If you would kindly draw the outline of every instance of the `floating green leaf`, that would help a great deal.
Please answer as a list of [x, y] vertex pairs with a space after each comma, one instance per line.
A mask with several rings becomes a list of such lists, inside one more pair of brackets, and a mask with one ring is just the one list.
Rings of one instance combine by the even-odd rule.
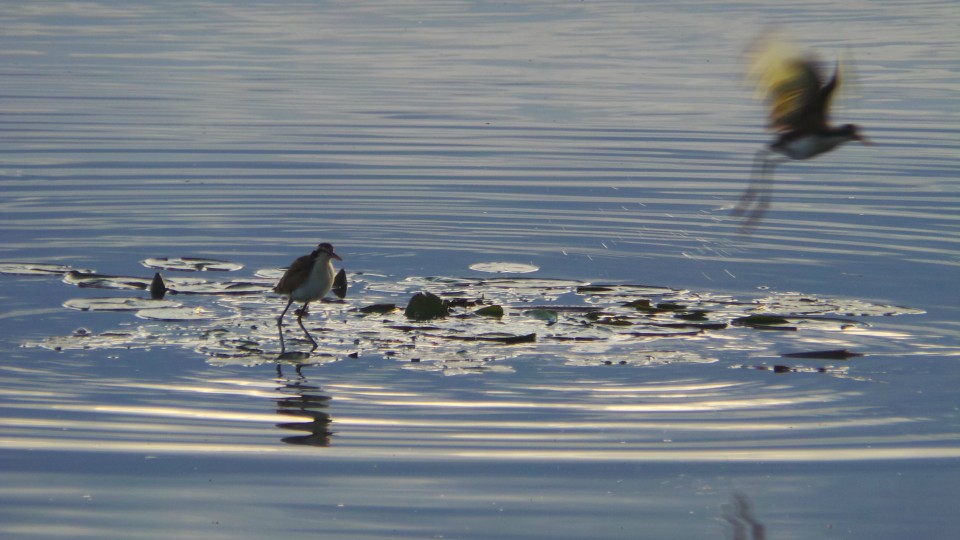
[[795, 358], [833, 359], [842, 360], [848, 359], [854, 357], [859, 357], [864, 355], [861, 353], [852, 352], [846, 349], [834, 349], [836, 350], [813, 351], [781, 354], [782, 357]]
[[633, 308], [640, 311], [652, 311], [655, 309], [652, 305], [651, 300], [646, 298], [643, 298], [630, 301], [622, 305], [628, 307]]
[[396, 310], [397, 306], [391, 303], [386, 303], [382, 304], [375, 304], [359, 308], [359, 312], [366, 314], [384, 314], [392, 312]]
[[446, 303], [438, 296], [429, 292], [421, 292], [414, 295], [409, 302], [404, 313], [407, 318], [418, 321], [422, 321], [445, 317], [449, 314], [449, 309]]
[[772, 315], [755, 314], [736, 318], [731, 321], [731, 324], [739, 326], [750, 326], [754, 327], [761, 326], [768, 326], [783, 325], [789, 323], [787, 319], [780, 316]]
[[475, 314], [486, 317], [501, 318], [503, 317], [504, 313], [502, 306], [496, 305], [490, 305], [492, 306], [487, 306], [474, 311]]
[[682, 320], [691, 321], [703, 321], [707, 320], [707, 311], [703, 310], [695, 310], [685, 313], [678, 313], [674, 315], [674, 317]]
[[576, 292], [579, 294], [584, 294], [613, 291], [614, 289], [612, 287], [599, 285], [587, 285], [583, 286], [576, 287]]
[[536, 341], [536, 333], [518, 335], [503, 333], [485, 333], [478, 335], [442, 335], [441, 338], [463, 341], [480, 341], [493, 342], [509, 344], [532, 343]]

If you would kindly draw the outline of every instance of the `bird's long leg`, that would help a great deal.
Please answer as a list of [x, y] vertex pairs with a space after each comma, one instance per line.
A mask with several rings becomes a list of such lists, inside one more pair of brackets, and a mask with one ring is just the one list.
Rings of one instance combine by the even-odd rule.
[[293, 299], [290, 299], [287, 304], [285, 308], [277, 320], [277, 325], [279, 337], [281, 344], [281, 354], [285, 354], [285, 343], [282, 328], [282, 321], [284, 316], [289, 309], [293, 302]]
[[772, 192], [773, 170], [779, 161], [770, 157], [770, 149], [764, 148], [757, 152], [752, 166], [750, 183], [743, 193], [737, 205], [732, 212], [733, 217], [746, 217], [741, 226], [740, 232], [748, 235], [764, 216], [770, 205]]
[[767, 159], [769, 152], [768, 148], [761, 148], [756, 154], [752, 165], [750, 181], [747, 188], [743, 191], [737, 204], [731, 213], [735, 217], [741, 217], [747, 212], [748, 208], [752, 207], [758, 196], [760, 190], [762, 174], [758, 174], [758, 165], [761, 165], [761, 171]]
[[303, 315], [307, 313], [307, 307], [310, 302], [305, 302], [299, 311], [297, 311], [297, 317], [298, 323], [306, 335], [313, 345], [313, 350], [318, 349], [318, 344], [310, 334], [309, 332], [302, 322]]

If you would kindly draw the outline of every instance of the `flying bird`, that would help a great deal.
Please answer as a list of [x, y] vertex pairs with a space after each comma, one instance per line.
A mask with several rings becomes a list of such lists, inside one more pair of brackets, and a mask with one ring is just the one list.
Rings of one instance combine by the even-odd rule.
[[854, 141], [871, 144], [854, 124], [830, 125], [829, 118], [831, 98], [841, 83], [841, 71], [839, 61], [835, 64], [832, 76], [827, 80], [818, 60], [810, 54], [800, 53], [782, 42], [767, 38], [754, 47], [750, 75], [770, 105], [769, 128], [776, 133], [776, 139], [757, 152], [754, 162], [751, 180], [733, 211], [733, 216], [743, 218], [742, 231], [749, 232], [763, 217], [770, 205], [773, 170], [777, 164], [789, 160], [805, 160], [830, 151], [847, 142]]

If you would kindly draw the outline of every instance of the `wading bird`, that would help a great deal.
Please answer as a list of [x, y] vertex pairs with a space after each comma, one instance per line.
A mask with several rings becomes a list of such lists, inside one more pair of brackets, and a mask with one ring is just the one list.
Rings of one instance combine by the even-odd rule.
[[312, 344], [314, 350], [319, 346], [302, 322], [302, 318], [308, 314], [308, 304], [324, 297], [333, 287], [335, 277], [332, 259], [343, 260], [333, 250], [333, 246], [329, 243], [320, 243], [314, 251], [307, 255], [297, 258], [286, 271], [273, 290], [288, 299], [287, 305], [277, 320], [277, 325], [281, 343], [281, 353], [285, 353], [285, 345], [282, 327], [283, 318], [294, 301], [301, 303], [301, 307], [295, 311], [298, 324]]
[[858, 127], [852, 124], [833, 126], [829, 125], [829, 112], [831, 97], [840, 84], [841, 76], [839, 61], [835, 66], [833, 76], [826, 83], [817, 60], [809, 55], [801, 55], [781, 42], [765, 39], [755, 48], [750, 75], [770, 104], [769, 127], [778, 135], [774, 141], [756, 153], [750, 183], [733, 211], [733, 216], [744, 219], [741, 232], [749, 232], [762, 219], [770, 204], [773, 169], [777, 164], [787, 160], [806, 160], [834, 149], [844, 143], [854, 141], [870, 144], [859, 132]]

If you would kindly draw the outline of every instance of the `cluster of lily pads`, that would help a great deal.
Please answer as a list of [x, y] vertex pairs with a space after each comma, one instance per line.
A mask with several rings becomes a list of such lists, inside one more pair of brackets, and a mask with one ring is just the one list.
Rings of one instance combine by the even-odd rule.
[[[113, 291], [108, 295], [86, 295], [64, 301], [65, 308], [87, 312], [126, 311], [135, 316], [118, 328], [98, 333], [82, 327], [71, 334], [28, 341], [25, 346], [57, 350], [180, 347], [192, 349], [218, 364], [319, 363], [371, 355], [403, 362], [405, 367], [454, 373], [511, 369], [504, 360], [532, 355], [558, 358], [569, 364], [650, 365], [689, 362], [709, 363], [732, 351], [744, 357], [766, 355], [788, 335], [804, 336], [797, 342], [830, 344], [831, 348], [786, 352], [784, 356], [840, 360], [863, 354], [855, 350], [876, 338], [860, 318], [923, 313], [918, 310], [851, 299], [826, 299], [804, 294], [766, 292], [756, 298], [741, 300], [725, 295], [663, 287], [620, 283], [604, 284], [503, 274], [483, 277], [409, 277], [398, 279], [371, 273], [348, 273], [350, 293], [341, 298], [312, 304], [305, 322], [320, 345], [313, 352], [296, 325], [284, 326], [288, 352], [281, 354], [276, 317], [286, 302], [271, 291], [285, 269], [271, 267], [237, 279], [211, 279], [213, 273], [239, 272], [244, 266], [228, 261], [184, 257], [146, 259], [141, 264], [157, 273], [152, 277], [116, 276], [67, 266], [26, 263], [0, 263], [0, 274], [55, 276], [78, 288]], [[504, 267], [491, 262], [483, 271], [501, 271]], [[773, 370], [796, 370], [782, 366], [769, 366]]]

